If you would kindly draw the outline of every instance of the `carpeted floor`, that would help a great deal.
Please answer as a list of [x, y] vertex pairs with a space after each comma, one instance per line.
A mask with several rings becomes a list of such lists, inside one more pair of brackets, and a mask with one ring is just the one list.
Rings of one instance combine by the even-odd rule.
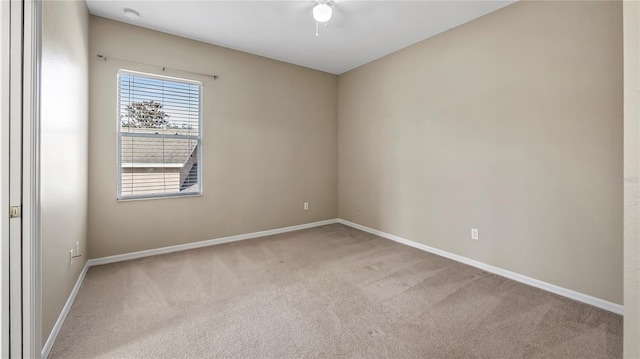
[[622, 316], [551, 294], [474, 268], [338, 224], [300, 231], [90, 268], [76, 299], [50, 354], [51, 358], [467, 358], [622, 358]]

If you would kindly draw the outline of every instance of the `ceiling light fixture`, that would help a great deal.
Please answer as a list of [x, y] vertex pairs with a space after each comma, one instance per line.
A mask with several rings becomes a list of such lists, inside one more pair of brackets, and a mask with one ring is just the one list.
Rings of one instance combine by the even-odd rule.
[[318, 23], [324, 23], [328, 28], [328, 22], [331, 18], [332, 14], [332, 9], [330, 5], [333, 5], [333, 0], [316, 0], [317, 2], [313, 9], [313, 16], [316, 21], [316, 36], [319, 36], [318, 29]]
[[316, 21], [322, 23], [326, 22], [330, 20], [332, 15], [332, 10], [330, 6], [325, 3], [318, 3], [313, 9], [313, 16]]
[[132, 20], [136, 20], [139, 19], [140, 15], [137, 11], [134, 10], [129, 8], [124, 8], [123, 11], [126, 17]]

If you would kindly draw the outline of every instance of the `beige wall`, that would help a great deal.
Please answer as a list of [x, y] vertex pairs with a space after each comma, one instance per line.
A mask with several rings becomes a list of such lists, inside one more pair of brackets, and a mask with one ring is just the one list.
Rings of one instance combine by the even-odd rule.
[[[91, 51], [89, 182], [89, 257], [93, 258], [307, 223], [337, 217], [337, 76], [112, 21], [92, 15], [90, 35]], [[197, 80], [204, 82], [202, 158], [203, 196], [197, 197], [116, 202], [116, 76], [118, 69], [150, 72]], [[219, 79], [170, 70], [163, 73], [160, 68], [112, 59], [103, 62], [95, 57], [97, 53], [112, 57], [185, 70], [219, 75]], [[304, 201], [309, 202], [310, 210], [302, 211]]]
[[624, 302], [624, 358], [640, 358], [640, 302], [640, 95], [638, 91], [640, 84], [640, 4], [636, 1], [624, 1], [624, 199]]
[[[623, 121], [622, 2], [520, 2], [349, 72], [339, 77], [339, 209], [341, 218], [521, 274], [613, 302], [623, 303], [623, 214], [622, 155]], [[470, 240], [471, 227], [479, 229], [480, 241]]]
[[[46, 341], [86, 261], [87, 196], [88, 106], [88, 47], [89, 15], [84, 1], [43, 1], [42, 41], [41, 116], [41, 197], [42, 285], [42, 341]], [[76, 248], [79, 241], [81, 257], [69, 264], [69, 251]]]

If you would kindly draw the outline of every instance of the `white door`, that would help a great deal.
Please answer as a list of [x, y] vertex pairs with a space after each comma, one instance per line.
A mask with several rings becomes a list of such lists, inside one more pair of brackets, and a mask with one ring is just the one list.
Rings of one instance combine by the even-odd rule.
[[0, 233], [2, 240], [0, 248], [1, 301], [0, 315], [2, 324], [0, 339], [0, 358], [34, 358], [40, 356], [39, 326], [39, 266], [38, 199], [38, 115], [38, 95], [39, 81], [38, 77], [39, 35], [40, 20], [39, 15], [39, 3], [29, 0], [0, 0], [0, 189]]

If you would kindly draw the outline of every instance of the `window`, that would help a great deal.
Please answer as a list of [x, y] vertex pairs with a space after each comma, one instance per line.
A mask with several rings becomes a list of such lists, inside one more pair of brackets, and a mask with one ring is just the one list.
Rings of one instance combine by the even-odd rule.
[[201, 94], [202, 86], [200, 82], [152, 75], [120, 70], [118, 76], [118, 178], [117, 199], [152, 198], [201, 194]]

